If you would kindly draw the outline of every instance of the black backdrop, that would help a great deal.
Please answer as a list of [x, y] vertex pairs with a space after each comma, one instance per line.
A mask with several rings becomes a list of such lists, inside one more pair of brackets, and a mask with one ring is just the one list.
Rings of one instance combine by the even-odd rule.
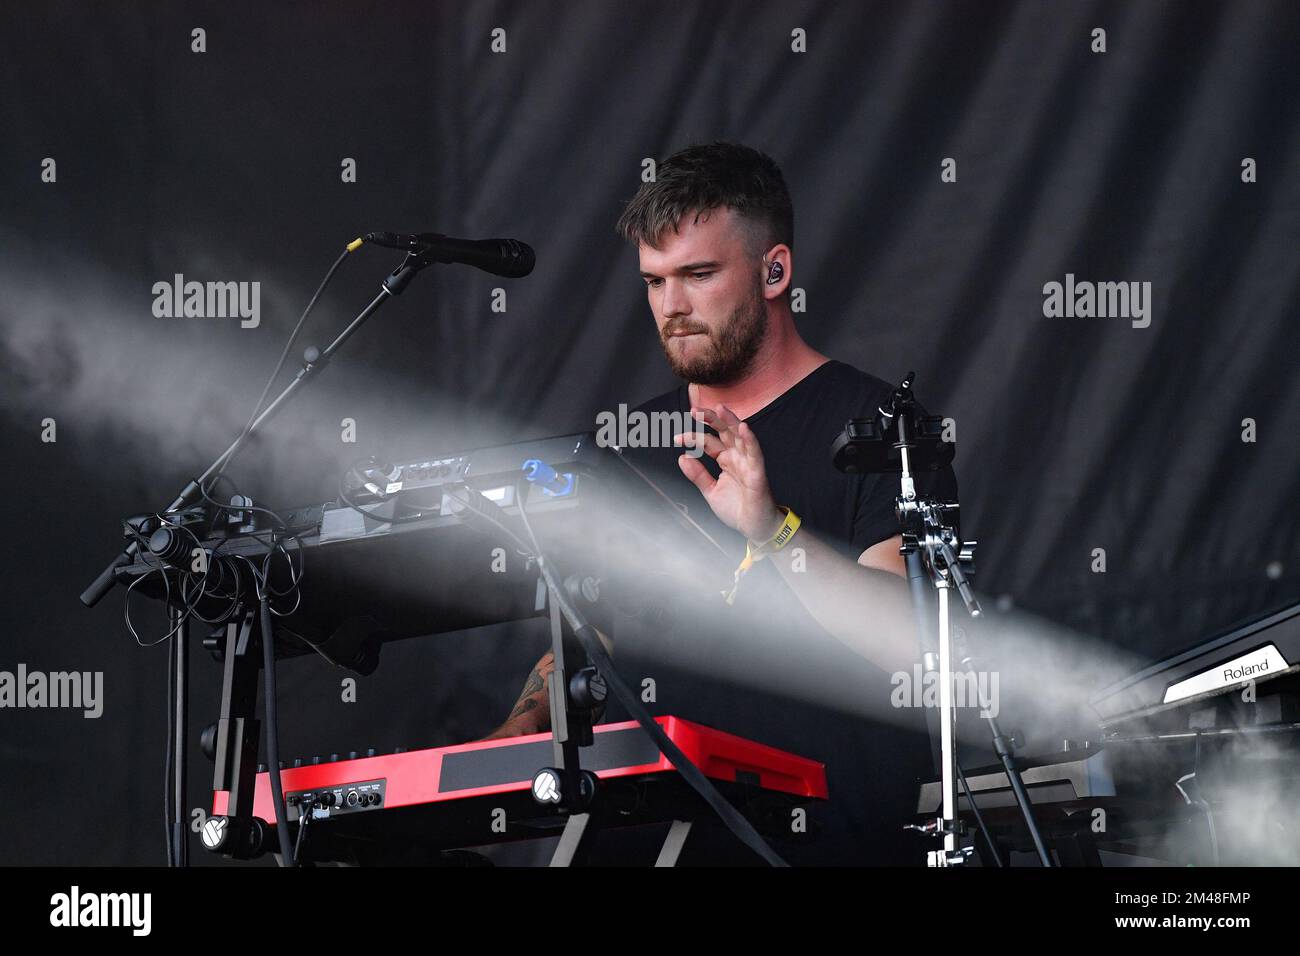
[[[0, 11], [3, 429], [6, 536], [1, 669], [103, 671], [105, 711], [96, 721], [73, 711], [0, 710], [0, 863], [161, 863], [166, 649], [138, 649], [123, 625], [120, 591], [89, 612], [75, 598], [114, 550], [117, 517], [162, 505], [236, 433], [316, 282], [347, 239], [372, 228], [520, 237], [538, 249], [535, 274], [513, 283], [460, 267], [427, 274], [367, 326], [335, 367], [231, 470], [244, 489], [278, 506], [328, 498], [339, 468], [361, 453], [420, 454], [587, 428], [598, 410], [636, 403], [671, 386], [636, 274], [635, 253], [612, 234], [613, 219], [638, 184], [643, 160], [704, 139], [733, 138], [767, 150], [783, 167], [796, 207], [795, 285], [807, 293], [800, 329], [816, 348], [889, 380], [914, 367], [925, 404], [956, 419], [965, 529], [981, 540], [980, 590], [1152, 657], [1300, 593], [1297, 336], [1300, 230], [1300, 9], [1294, 3], [617, 3], [464, 3], [424, 4], [46, 4]], [[546, 637], [536, 628], [514, 626], [391, 647], [352, 705], [339, 704], [339, 672], [312, 660], [282, 667], [285, 754], [440, 744], [481, 735], [502, 718]], [[261, 320], [153, 317], [151, 286], [179, 272], [188, 279], [261, 282]], [[1043, 286], [1070, 273], [1082, 280], [1151, 282], [1151, 322], [1043, 316]], [[313, 318], [306, 341], [320, 342], [361, 306], [394, 263], [393, 255], [365, 249], [344, 270]], [[201, 657], [195, 666], [195, 732], [215, 706], [218, 668]], [[190, 805], [204, 806], [210, 768], [195, 757]], [[339, 442], [343, 418], [357, 420], [357, 444]], [[145, 611], [144, 640], [158, 637], [161, 620]], [[1093, 548], [1106, 549], [1107, 572], [1093, 573]], [[57, 442], [40, 440], [44, 418], [56, 420]], [[495, 287], [507, 289], [507, 311], [490, 308]], [[192, 52], [192, 29], [206, 30], [206, 52]], [[806, 30], [806, 52], [791, 51], [793, 30]], [[1106, 52], [1092, 51], [1094, 28], [1106, 29]], [[341, 181], [344, 159], [356, 160], [356, 182]], [[1244, 159], [1255, 161], [1258, 181], [1242, 182]], [[55, 159], [56, 182], [41, 181], [45, 158]], [[944, 159], [956, 160], [956, 182], [942, 181]]]

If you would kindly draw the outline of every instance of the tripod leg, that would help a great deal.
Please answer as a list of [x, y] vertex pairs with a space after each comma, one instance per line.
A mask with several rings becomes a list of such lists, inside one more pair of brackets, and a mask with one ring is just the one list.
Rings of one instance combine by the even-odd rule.
[[590, 847], [596, 828], [590, 813], [583, 813], [569, 816], [553, 855], [549, 867], [567, 867], [581, 864]]
[[666, 837], [654, 866], [659, 867], [675, 867], [692, 825], [692, 821], [674, 820]]

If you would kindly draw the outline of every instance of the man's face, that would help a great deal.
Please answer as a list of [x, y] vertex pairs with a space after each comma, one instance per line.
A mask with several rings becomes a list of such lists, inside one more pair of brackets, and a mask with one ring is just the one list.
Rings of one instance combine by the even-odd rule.
[[761, 347], [768, 323], [761, 279], [761, 257], [753, 252], [746, 228], [733, 211], [725, 207], [712, 210], [697, 223], [692, 212], [682, 217], [677, 232], [668, 231], [659, 250], [642, 243], [639, 247], [640, 269], [667, 359], [674, 374], [689, 382], [705, 385], [727, 385], [744, 377]]

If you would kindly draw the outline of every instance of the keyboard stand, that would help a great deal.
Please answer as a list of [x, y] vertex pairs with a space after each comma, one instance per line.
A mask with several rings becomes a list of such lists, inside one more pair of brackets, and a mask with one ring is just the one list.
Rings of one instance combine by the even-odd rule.
[[[590, 813], [574, 814], [569, 817], [548, 866], [561, 867], [579, 865], [590, 847], [599, 829], [599, 825], [593, 821]], [[655, 868], [676, 866], [685, 842], [692, 828], [692, 820], [674, 819], [654, 864]]]

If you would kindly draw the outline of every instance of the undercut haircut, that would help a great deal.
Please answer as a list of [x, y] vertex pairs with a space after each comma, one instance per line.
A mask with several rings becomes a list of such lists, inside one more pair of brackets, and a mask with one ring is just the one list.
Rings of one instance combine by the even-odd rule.
[[751, 147], [731, 142], [717, 141], [684, 148], [657, 164], [655, 181], [644, 183], [619, 216], [615, 231], [630, 242], [659, 249], [669, 229], [676, 232], [683, 217], [692, 213], [697, 223], [713, 210], [723, 207], [732, 209], [748, 229], [751, 252], [759, 254], [780, 243], [793, 248], [793, 211], [791, 199], [780, 168], [769, 156]]

